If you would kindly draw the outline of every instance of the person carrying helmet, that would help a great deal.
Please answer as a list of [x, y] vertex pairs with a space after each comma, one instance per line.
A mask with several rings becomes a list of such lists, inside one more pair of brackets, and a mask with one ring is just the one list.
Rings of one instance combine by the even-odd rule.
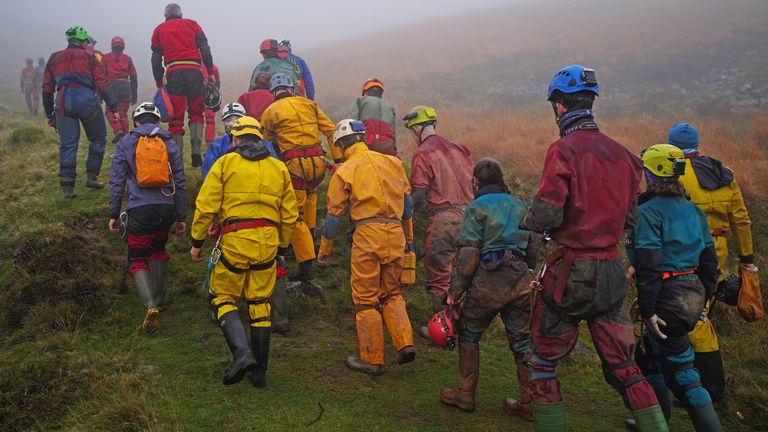
[[117, 100], [108, 88], [108, 82], [105, 77], [103, 68], [93, 55], [87, 52], [89, 37], [85, 29], [79, 26], [74, 26], [66, 30], [67, 48], [52, 54], [46, 63], [42, 85], [42, 100], [45, 113], [49, 126], [57, 129], [60, 140], [59, 158], [60, 168], [60, 185], [66, 198], [74, 198], [78, 146], [81, 123], [89, 142], [89, 149], [86, 164], [87, 176], [85, 186], [92, 189], [100, 189], [104, 187], [98, 180], [106, 145], [106, 125], [102, 113], [99, 95], [103, 97], [107, 104], [112, 118], [117, 120]]
[[237, 102], [245, 107], [246, 114], [260, 120], [265, 109], [275, 101], [273, 94], [269, 91], [271, 75], [266, 72], [262, 72], [257, 75], [255, 80], [252, 84], [253, 89], [239, 96]]
[[[160, 127], [160, 111], [152, 102], [143, 102], [133, 113], [134, 130], [117, 143], [113, 157], [110, 174], [109, 230], [116, 235], [121, 230], [121, 206], [125, 195], [127, 221], [124, 228], [127, 233], [129, 271], [132, 275], [139, 295], [146, 309], [143, 328], [147, 334], [153, 334], [158, 328], [159, 313], [165, 306], [165, 295], [167, 282], [169, 254], [165, 250], [171, 228], [175, 224], [174, 234], [183, 236], [186, 229], [187, 200], [185, 187], [186, 183], [183, 164], [178, 146], [172, 141], [170, 133]], [[170, 172], [169, 184], [156, 187], [146, 186], [139, 175], [139, 169], [143, 169], [141, 157], [149, 138], [162, 140], [160, 151], [165, 151]]]
[[249, 83], [249, 91], [254, 90], [258, 75], [263, 72], [268, 73], [271, 77], [277, 74], [283, 74], [289, 77], [294, 87], [294, 95], [305, 96], [304, 90], [299, 84], [301, 80], [298, 70], [288, 59], [281, 56], [279, 45], [277, 39], [265, 39], [260, 46], [260, 52], [264, 60], [256, 66], [253, 71]]
[[472, 412], [475, 407], [475, 391], [479, 378], [480, 339], [495, 317], [499, 314], [505, 327], [508, 343], [516, 361], [520, 400], [509, 398], [502, 403], [504, 410], [532, 421], [531, 400], [527, 397], [528, 371], [523, 362], [529, 343], [530, 301], [530, 270], [536, 263], [538, 244], [533, 234], [518, 227], [528, 210], [528, 205], [512, 195], [505, 182], [500, 164], [495, 159], [484, 158], [474, 166], [472, 182], [476, 198], [466, 207], [462, 228], [456, 245], [460, 248], [454, 268], [447, 300], [451, 318], [459, 322], [459, 376], [457, 389], [443, 388], [440, 392], [441, 402]]
[[[722, 277], [727, 265], [728, 252], [727, 235], [730, 232], [734, 241], [739, 260], [739, 270], [757, 274], [758, 270], [754, 263], [754, 257], [750, 218], [739, 186], [731, 169], [724, 166], [719, 160], [701, 155], [699, 147], [699, 135], [695, 127], [686, 123], [678, 123], [671, 128], [668, 134], [669, 143], [681, 149], [685, 155], [686, 169], [680, 180], [693, 203], [705, 213], [714, 242], [718, 263], [718, 280]], [[723, 364], [717, 335], [712, 320], [699, 320], [689, 335], [689, 339], [695, 353], [694, 365], [701, 374], [703, 386], [710, 394], [717, 409], [725, 403], [725, 381]], [[712, 297], [707, 297], [707, 312], [713, 305]]]
[[30, 114], [37, 116], [39, 96], [36, 92], [35, 80], [36, 76], [36, 70], [34, 64], [34, 60], [31, 58], [26, 58], [26, 65], [22, 70], [20, 76], [20, 86], [21, 92], [24, 96], [27, 107]]
[[366, 127], [366, 142], [370, 150], [397, 157], [396, 136], [395, 132], [396, 124], [396, 116], [394, 107], [382, 99], [384, 85], [379, 79], [371, 77], [362, 85], [362, 96], [358, 97], [349, 107], [347, 111], [347, 117], [363, 121]]
[[300, 94], [302, 94], [310, 100], [314, 100], [315, 92], [314, 81], [310, 70], [305, 60], [301, 57], [292, 53], [292, 48], [290, 40], [281, 40], [278, 45], [278, 50], [280, 57], [290, 61], [299, 79]]
[[[271, 156], [262, 141], [263, 134], [259, 121], [246, 116], [238, 119], [232, 126], [230, 132], [234, 150], [216, 160], [204, 181], [196, 201], [196, 210], [192, 227], [192, 247], [189, 252], [193, 261], [202, 261], [202, 245], [216, 216], [221, 222], [221, 231], [213, 251], [219, 257], [210, 274], [210, 301], [233, 357], [233, 365], [224, 377], [223, 384], [230, 385], [239, 382], [249, 371], [251, 383], [256, 387], [266, 387], [266, 373], [269, 355], [270, 335], [270, 298], [276, 278], [276, 265], [282, 261], [298, 216], [298, 212], [289, 174], [283, 163]], [[250, 346], [241, 322], [236, 303], [242, 295], [247, 301], [251, 332]]]
[[625, 303], [628, 287], [625, 270], [617, 246], [625, 227], [633, 226], [637, 211], [635, 201], [642, 170], [641, 161], [626, 148], [602, 133], [595, 122], [592, 110], [594, 99], [600, 93], [594, 71], [577, 64], [560, 69], [553, 77], [546, 98], [552, 104], [561, 137], [549, 147], [537, 193], [521, 226], [536, 232], [548, 234], [559, 246], [549, 257], [535, 284], [536, 293], [531, 316], [531, 343], [525, 359], [531, 371], [528, 395], [531, 399], [536, 431], [566, 431], [565, 410], [556, 373], [556, 362], [568, 356], [576, 344], [580, 321], [585, 320], [600, 359], [606, 381], [619, 392], [643, 431], [667, 430], [653, 390], [631, 359], [635, 343], [632, 323]]
[[164, 87], [164, 79], [173, 107], [173, 116], [169, 121], [169, 131], [174, 135], [174, 139], [183, 153], [184, 121], [185, 111], [188, 111], [189, 121], [192, 167], [198, 167], [202, 165], [201, 146], [203, 137], [204, 119], [203, 91], [204, 87], [203, 73], [201, 68], [205, 67], [209, 77], [214, 76], [213, 60], [206, 35], [196, 21], [183, 18], [181, 8], [177, 3], [169, 3], [165, 8], [165, 21], [154, 29], [151, 40], [152, 55], [151, 60], [154, 79], [158, 88]]
[[[298, 266], [298, 271], [290, 276], [290, 280], [308, 280], [312, 278], [312, 262], [315, 258], [313, 237], [316, 223], [317, 203], [316, 189], [324, 178], [327, 164], [320, 137], [321, 133], [325, 135], [329, 143], [333, 142], [334, 125], [312, 100], [294, 96], [294, 82], [286, 75], [279, 73], [271, 77], [270, 90], [276, 100], [264, 112], [262, 116], [265, 137], [278, 147], [291, 176], [299, 208], [299, 219], [291, 241]], [[335, 146], [330, 147], [335, 162], [340, 162], [343, 156]]]
[[[215, 103], [212, 104], [213, 106], [209, 108], [208, 103], [204, 103], [204, 117], [205, 121], [204, 138], [207, 145], [210, 145], [216, 137], [216, 119], [215, 117], [218, 110]], [[204, 87], [204, 93], [208, 86], [213, 86], [219, 92], [222, 84], [218, 67], [214, 64], [212, 67], [212, 73], [209, 75], [207, 68], [201, 68], [203, 75], [203, 80], [206, 84]], [[220, 93], [216, 92], [218, 95], [218, 102], [220, 105]]]
[[116, 143], [126, 134], [130, 131], [128, 119], [128, 112], [129, 106], [136, 103], [138, 86], [137, 73], [133, 61], [130, 56], [123, 53], [126, 44], [121, 36], [114, 36], [111, 42], [112, 51], [101, 59], [104, 67], [109, 84], [109, 89], [118, 100], [118, 113], [120, 117], [118, 121], [108, 120], [113, 131], [114, 137], [112, 142]]
[[[456, 245], [461, 227], [465, 207], [473, 200], [472, 181], [472, 172], [473, 166], [470, 150], [466, 147], [439, 136], [436, 132], [437, 114], [433, 107], [415, 106], [403, 119], [417, 141], [418, 147], [413, 155], [410, 181], [413, 189], [414, 215], [418, 217], [422, 208], [427, 207], [429, 214], [429, 222], [426, 241], [425, 266], [427, 273], [426, 292], [430, 294], [434, 313], [442, 310], [445, 306], [454, 261], [458, 251]], [[429, 338], [427, 326], [422, 326], [419, 331], [422, 337]]]
[[[702, 211], [687, 199], [686, 191], [678, 178], [685, 172], [686, 162], [682, 151], [671, 144], [657, 144], [646, 149], [642, 155], [647, 189], [639, 198], [639, 217], [633, 232], [627, 243], [627, 251], [632, 265], [638, 294], [637, 305], [644, 322], [643, 343], [636, 349], [636, 361], [651, 384], [661, 405], [664, 418], [653, 420], [659, 422], [669, 421], [671, 410], [670, 389], [686, 409], [697, 432], [714, 432], [722, 430], [709, 393], [701, 386], [699, 371], [693, 366], [694, 353], [689, 341], [688, 333], [706, 312], [704, 303], [712, 296], [717, 280], [717, 257], [714, 244], [706, 218]], [[649, 423], [641, 427], [640, 419], [626, 420], [629, 427], [636, 430], [657, 430], [658, 423]]]
[[345, 162], [332, 175], [327, 192], [327, 213], [318, 256], [318, 263], [327, 264], [346, 208], [356, 228], [353, 239], [351, 254], [351, 283], [359, 350], [359, 357], [348, 357], [345, 363], [352, 370], [378, 376], [383, 372], [384, 348], [383, 321], [398, 352], [397, 361], [402, 364], [413, 361], [416, 355], [413, 345], [413, 335], [404, 300], [400, 290], [400, 282], [405, 246], [413, 240], [411, 189], [401, 161], [397, 158], [369, 151], [364, 141], [365, 128], [362, 122], [346, 118], [337, 124], [332, 143], [344, 154]]

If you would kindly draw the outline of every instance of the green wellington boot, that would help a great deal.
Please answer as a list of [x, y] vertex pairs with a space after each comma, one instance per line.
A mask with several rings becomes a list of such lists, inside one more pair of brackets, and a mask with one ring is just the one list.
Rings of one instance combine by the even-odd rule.
[[551, 403], [542, 403], [532, 402], [532, 407], [534, 426], [535, 432], [567, 432], [567, 427], [565, 415], [565, 405], [563, 401]]

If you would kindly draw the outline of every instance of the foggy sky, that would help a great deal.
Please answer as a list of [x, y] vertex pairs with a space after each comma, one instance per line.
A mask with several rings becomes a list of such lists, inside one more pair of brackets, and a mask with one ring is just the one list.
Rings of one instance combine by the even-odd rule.
[[[259, 43], [265, 38], [290, 39], [295, 52], [300, 54], [310, 49], [401, 24], [467, 12], [475, 12], [511, 3], [511, 0], [475, 0], [471, 2], [452, 0], [421, 0], [356, 1], [352, 0], [316, 1], [311, 0], [265, 1], [232, 0], [226, 1], [195, 0], [178, 1], [182, 8], [184, 17], [198, 21], [208, 37], [216, 64], [223, 68], [245, 64], [257, 64], [261, 59], [258, 50]], [[117, 34], [125, 38], [126, 53], [134, 58], [142, 81], [149, 78], [150, 39], [153, 28], [163, 21], [163, 10], [167, 1], [145, 0], [72, 0], [26, 1], [22, 0], [5, 5], [0, 20], [0, 54], [4, 60], [0, 66], [0, 72], [18, 74], [26, 57], [48, 57], [52, 51], [65, 48], [64, 32], [71, 25], [82, 25], [98, 42], [97, 49], [108, 53], [111, 38]]]

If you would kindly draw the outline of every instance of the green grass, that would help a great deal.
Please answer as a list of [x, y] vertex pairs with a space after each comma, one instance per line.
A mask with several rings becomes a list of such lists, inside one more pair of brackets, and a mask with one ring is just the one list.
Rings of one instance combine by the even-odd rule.
[[[144, 311], [130, 281], [125, 282], [121, 264], [126, 252], [124, 242], [106, 232], [107, 191], [91, 192], [82, 187], [83, 176], [78, 177], [78, 199], [66, 202], [58, 189], [56, 139], [43, 122], [17, 113], [18, 108], [0, 107], [0, 171], [0, 227], [0, 287], [7, 287], [23, 273], [13, 257], [20, 239], [39, 233], [75, 233], [88, 241], [63, 253], [75, 261], [95, 250], [107, 255], [111, 264], [98, 264], [91, 257], [74, 270], [84, 278], [98, 270], [110, 273], [100, 277], [105, 297], [87, 304], [32, 298], [34, 308], [18, 308], [18, 324], [0, 331], [0, 430], [136, 431], [141, 430], [178, 431], [232, 430], [245, 431], [319, 430], [424, 431], [461, 430], [496, 431], [506, 430], [531, 431], [533, 425], [501, 413], [501, 400], [508, 396], [517, 397], [514, 362], [498, 320], [484, 337], [481, 353], [481, 378], [477, 393], [477, 411], [470, 414], [443, 406], [438, 399], [439, 388], [456, 384], [457, 353], [439, 350], [416, 340], [417, 360], [410, 364], [396, 367], [394, 349], [387, 347], [387, 373], [376, 378], [350, 372], [343, 364], [344, 357], [357, 353], [348, 272], [348, 252], [343, 236], [335, 243], [339, 266], [327, 271], [317, 280], [326, 288], [324, 300], [291, 300], [292, 333], [273, 337], [267, 389], [254, 389], [246, 382], [225, 388], [220, 381], [231, 357], [218, 328], [209, 321], [206, 300], [198, 290], [206, 267], [188, 259], [189, 239], [170, 240], [172, 312], [162, 318], [161, 332], [149, 338], [140, 331]], [[580, 348], [559, 367], [571, 431], [621, 431], [627, 413], [618, 394], [604, 382], [597, 357], [583, 325]], [[725, 332], [728, 371], [738, 391], [731, 408], [721, 416], [728, 430], [765, 430], [765, 421], [757, 414], [765, 411], [764, 354], [756, 353], [747, 330], [736, 326]], [[430, 315], [428, 301], [422, 288], [407, 290], [408, 310], [415, 327]], [[683, 410], [675, 409], [671, 430], [692, 430]], [[191, 206], [200, 174], [189, 171]], [[106, 179], [112, 145], [108, 145], [102, 179]], [[741, 422], [734, 412], [740, 408], [750, 415]], [[81, 143], [79, 170], [83, 172], [85, 148]], [[39, 276], [44, 270], [27, 269], [25, 277]], [[765, 334], [759, 336], [764, 348]]]

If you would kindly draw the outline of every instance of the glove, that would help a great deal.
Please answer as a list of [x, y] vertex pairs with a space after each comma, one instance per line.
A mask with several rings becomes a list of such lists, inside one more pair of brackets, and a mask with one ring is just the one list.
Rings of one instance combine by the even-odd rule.
[[163, 81], [156, 81], [156, 87], [159, 89], [163, 87]]
[[51, 127], [55, 129], [57, 125], [56, 126], [56, 121], [54, 117], [52, 117], [47, 120], [47, 124]]
[[645, 320], [645, 323], [648, 330], [655, 338], [662, 340], [666, 340], [667, 336], [660, 331], [659, 325], [666, 326], [666, 323], [655, 314]]

